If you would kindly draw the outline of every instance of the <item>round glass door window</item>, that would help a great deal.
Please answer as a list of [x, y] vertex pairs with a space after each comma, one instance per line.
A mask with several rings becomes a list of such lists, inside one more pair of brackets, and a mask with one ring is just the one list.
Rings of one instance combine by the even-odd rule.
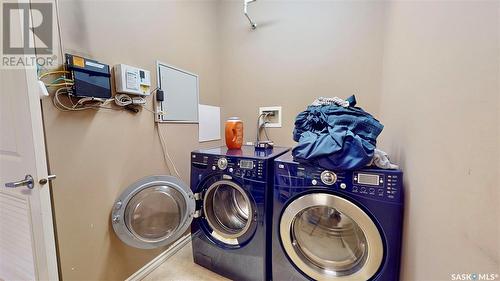
[[280, 234], [286, 252], [294, 263], [307, 275], [313, 279], [330, 280], [367, 280], [375, 274], [381, 264], [383, 256], [383, 246], [380, 233], [371, 219], [359, 207], [344, 199], [327, 193], [316, 193], [300, 197], [291, 203], [284, 211], [280, 225]]
[[155, 242], [169, 236], [179, 227], [183, 211], [186, 207], [186, 203], [179, 192], [167, 186], [159, 186], [142, 190], [132, 197], [126, 208], [125, 215], [125, 222], [129, 230], [138, 238], [146, 242]]
[[206, 220], [213, 231], [212, 236], [221, 241], [228, 244], [238, 244], [241, 242], [239, 238], [244, 236], [250, 232], [254, 223], [255, 204], [248, 195], [239, 185], [234, 182], [225, 180], [221, 180], [216, 182], [209, 186], [205, 193], [203, 202], [204, 214]]
[[188, 228], [192, 220], [192, 216], [195, 206], [193, 195], [190, 190], [183, 182], [176, 178], [168, 176], [153, 176], [141, 180], [131, 185], [116, 201], [112, 215], [113, 227], [119, 238], [127, 244], [134, 247], [148, 249], [163, 246], [171, 243], [181, 236]]
[[366, 239], [360, 227], [349, 217], [334, 208], [322, 206], [317, 206], [306, 209], [297, 215], [293, 223], [292, 239], [297, 242], [297, 248], [304, 259], [318, 267], [328, 271], [337, 272], [339, 276], [352, 274], [362, 265], [366, 259], [367, 253], [367, 244]]

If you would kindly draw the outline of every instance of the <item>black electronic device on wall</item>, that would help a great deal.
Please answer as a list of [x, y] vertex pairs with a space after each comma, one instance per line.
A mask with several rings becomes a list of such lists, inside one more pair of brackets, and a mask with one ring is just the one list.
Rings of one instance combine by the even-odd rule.
[[67, 71], [69, 71], [68, 78], [73, 80], [72, 92], [71, 94], [78, 97], [90, 97], [106, 99], [111, 98], [110, 70], [109, 65], [103, 64], [97, 61], [70, 54], [65, 54]]

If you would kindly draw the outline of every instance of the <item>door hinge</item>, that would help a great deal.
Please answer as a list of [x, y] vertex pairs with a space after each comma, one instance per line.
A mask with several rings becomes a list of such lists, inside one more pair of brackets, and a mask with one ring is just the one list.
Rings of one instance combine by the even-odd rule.
[[193, 195], [195, 200], [198, 201], [202, 200], [202, 194], [200, 193], [194, 193]]
[[197, 211], [193, 212], [193, 216], [194, 218], [198, 218], [202, 216], [202, 210], [195, 210]]

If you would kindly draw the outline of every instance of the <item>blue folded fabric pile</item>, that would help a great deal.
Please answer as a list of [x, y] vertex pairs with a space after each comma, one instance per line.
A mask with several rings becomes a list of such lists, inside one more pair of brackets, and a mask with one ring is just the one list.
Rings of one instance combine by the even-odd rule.
[[326, 169], [337, 170], [349, 170], [362, 168], [369, 164], [373, 157], [376, 146], [376, 139], [383, 129], [383, 125], [371, 115], [359, 107], [355, 107], [356, 101], [355, 97], [353, 96], [347, 99], [349, 106], [345, 107], [336, 104], [320, 105], [318, 106], [312, 105], [302, 112], [296, 117], [293, 138], [299, 144], [291, 150], [296, 162], [307, 163], [320, 166]]

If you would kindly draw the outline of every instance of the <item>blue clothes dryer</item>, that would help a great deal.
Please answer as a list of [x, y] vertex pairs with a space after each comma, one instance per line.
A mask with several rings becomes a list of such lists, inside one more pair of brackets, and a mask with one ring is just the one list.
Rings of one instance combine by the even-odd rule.
[[191, 228], [194, 262], [232, 280], [270, 280], [269, 259], [271, 244], [269, 224], [271, 219], [272, 189], [274, 170], [273, 159], [288, 151], [288, 148], [276, 147], [270, 150], [256, 150], [251, 146], [244, 146], [238, 150], [229, 150], [224, 147], [197, 150], [191, 153], [191, 189], [196, 202], [196, 210]]
[[288, 280], [376, 281], [399, 281], [403, 214], [403, 173], [399, 170], [366, 169], [354, 171], [329, 171], [317, 167], [304, 165], [293, 161], [291, 152], [278, 157], [275, 161], [275, 173], [272, 245], [272, 279], [277, 281]]

